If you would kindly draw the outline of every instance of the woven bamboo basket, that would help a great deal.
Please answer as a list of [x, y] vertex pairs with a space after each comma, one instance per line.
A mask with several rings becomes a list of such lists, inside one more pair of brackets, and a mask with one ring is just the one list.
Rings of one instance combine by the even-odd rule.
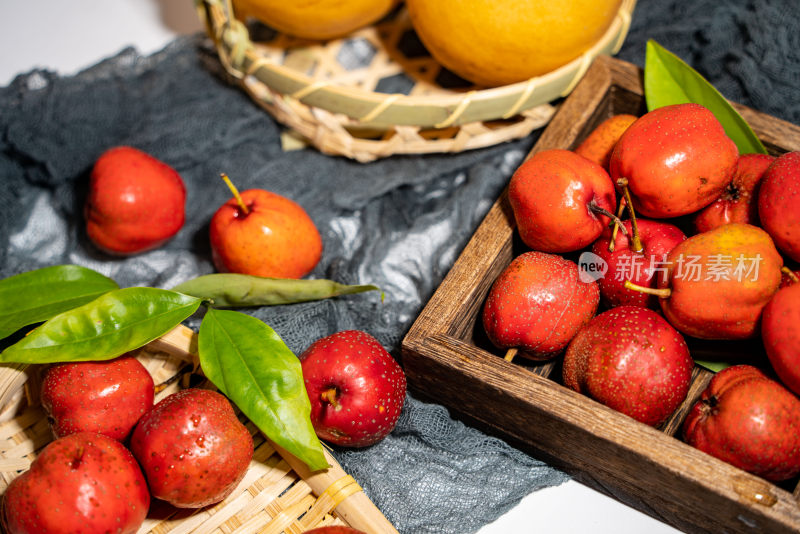
[[[325, 451], [330, 467], [323, 471], [309, 472], [305, 464], [264, 437], [252, 423], [242, 418], [254, 439], [255, 448], [253, 460], [243, 480], [230, 496], [216, 505], [194, 510], [178, 510], [155, 499], [139, 534], [198, 534], [224, 533], [299, 534], [316, 527], [328, 525], [347, 525], [370, 534], [398, 534], [396, 530], [369, 499], [352, 476], [347, 474], [329, 453]], [[53, 439], [47, 419], [39, 403], [40, 387], [45, 365], [9, 365], [0, 368], [0, 492], [4, 492], [10, 482], [26, 470], [41, 449]], [[192, 382], [192, 387], [214, 387], [197, 373], [196, 334], [185, 326], [179, 326], [163, 337], [136, 351], [136, 356], [150, 372], [157, 386], [156, 402]]]
[[[406, 10], [402, 5], [382, 21], [339, 39], [321, 42], [298, 39], [272, 31], [257, 22], [238, 19], [230, 0], [196, 0], [199, 16], [204, 22], [221, 64], [232, 79], [248, 93], [252, 99], [288, 128], [295, 138], [312, 145], [324, 153], [344, 156], [363, 162], [398, 154], [457, 152], [493, 145], [523, 137], [546, 124], [554, 113], [554, 102], [570, 93], [597, 55], [617, 53], [627, 35], [636, 0], [623, 0], [617, 15], [603, 37], [580, 57], [547, 74], [514, 84], [492, 88], [483, 88], [443, 81], [452, 78], [425, 50], [416, 45], [410, 53], [408, 43], [418, 42]], [[399, 78], [406, 82], [402, 91], [387, 92], [381, 89], [382, 82]], [[366, 59], [362, 65], [343, 64], [341, 59], [353, 51]]]

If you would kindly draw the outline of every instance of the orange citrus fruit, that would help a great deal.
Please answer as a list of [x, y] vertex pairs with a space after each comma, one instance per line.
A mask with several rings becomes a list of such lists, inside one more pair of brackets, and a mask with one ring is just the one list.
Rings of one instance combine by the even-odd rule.
[[400, 0], [234, 0], [234, 10], [239, 18], [252, 17], [277, 30], [290, 35], [309, 39], [322, 40], [340, 37], [383, 18]]
[[422, 42], [437, 61], [461, 77], [479, 85], [496, 86], [518, 82], [547, 73], [577, 58], [599, 40], [610, 26], [620, 7], [620, 0], [405, 0], [413, 26]]

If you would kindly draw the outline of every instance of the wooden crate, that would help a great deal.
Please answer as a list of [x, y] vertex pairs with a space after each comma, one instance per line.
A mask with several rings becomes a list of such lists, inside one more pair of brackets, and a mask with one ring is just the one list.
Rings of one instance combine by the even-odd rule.
[[[398, 534], [396, 530], [371, 501], [352, 476], [348, 475], [326, 449], [324, 453], [330, 465], [329, 469], [311, 472], [303, 462], [268, 439], [251, 423], [240, 415], [254, 439], [254, 457], [244, 478], [231, 495], [218, 504], [196, 509], [178, 509], [153, 498], [148, 515], [137, 534], [220, 534], [224, 533], [297, 534], [325, 525], [347, 525], [369, 534]], [[9, 364], [0, 367], [0, 493], [4, 493], [10, 482], [28, 469], [38, 453], [53, 439], [46, 416], [39, 402], [41, 380], [45, 366], [39, 365]], [[152, 375], [157, 388], [156, 402], [184, 386], [213, 388], [213, 385], [192, 371], [198, 368], [196, 332], [180, 324], [169, 333], [134, 352], [137, 358]]]
[[[679, 429], [685, 415], [712, 377], [709, 371], [695, 366], [689, 397], [659, 429], [644, 425], [561, 385], [559, 360], [538, 364], [518, 358], [511, 363], [486, 340], [479, 314], [493, 281], [514, 257], [525, 250], [515, 234], [513, 216], [505, 191], [489, 212], [402, 342], [403, 364], [412, 393], [448, 406], [455, 414], [490, 432], [577, 475], [581, 480], [677, 528], [689, 532], [796, 532], [800, 530], [799, 481], [776, 485], [716, 459], [680, 441]], [[645, 111], [641, 70], [631, 64], [607, 57], [599, 57], [558, 111], [530, 153], [553, 148], [573, 148], [601, 121], [616, 113], [641, 114]], [[800, 149], [800, 128], [737, 104], [738, 109], [772, 153]], [[705, 343], [692, 346], [693, 356], [718, 349]]]

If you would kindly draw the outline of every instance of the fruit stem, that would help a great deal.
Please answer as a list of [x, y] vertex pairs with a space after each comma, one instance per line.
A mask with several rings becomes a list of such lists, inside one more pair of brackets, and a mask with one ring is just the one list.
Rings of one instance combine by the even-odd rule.
[[589, 210], [603, 215], [613, 220], [616, 225], [621, 229], [626, 236], [628, 235], [626, 229], [622, 225], [622, 221], [614, 214], [596, 204], [593, 199], [588, 205]]
[[339, 405], [338, 400], [338, 393], [336, 387], [332, 387], [323, 391], [320, 395], [321, 400], [328, 403], [333, 406], [334, 409], [338, 409]]
[[193, 364], [187, 364], [179, 369], [177, 373], [171, 376], [164, 381], [154, 386], [154, 392], [156, 395], [178, 380], [193, 370]]
[[518, 351], [518, 349], [516, 348], [509, 348], [504, 357], [504, 361], [512, 362], [514, 358]]
[[800, 282], [800, 278], [792, 271], [788, 267], [784, 266], [780, 270], [793, 282], [791, 283], [796, 283]]
[[240, 195], [238, 190], [229, 178], [225, 173], [221, 173], [221, 177], [231, 191], [239, 206], [245, 215], [249, 214], [249, 210]]
[[637, 291], [648, 294], [657, 296], [660, 298], [669, 298], [671, 295], [671, 288], [658, 288], [660, 289], [646, 287], [638, 285], [634, 283], [627, 279], [624, 283], [624, 287], [631, 290]]
[[633, 208], [632, 198], [628, 186], [628, 179], [623, 177], [617, 180], [617, 186], [621, 188], [630, 214], [632, 236], [631, 241], [633, 251], [639, 253], [643, 253], [643, 247], [639, 237], [638, 228], [635, 212]]
[[610, 241], [608, 247], [608, 252], [614, 252], [615, 248], [615, 243], [618, 231], [621, 228], [625, 231], [623, 226], [618, 222], [621, 218], [626, 206], [624, 199], [620, 203], [617, 211], [617, 218], [614, 222]]

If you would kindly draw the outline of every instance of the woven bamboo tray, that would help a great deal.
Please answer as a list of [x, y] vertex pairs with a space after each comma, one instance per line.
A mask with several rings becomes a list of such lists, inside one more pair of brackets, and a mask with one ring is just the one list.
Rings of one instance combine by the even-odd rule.
[[[319, 526], [330, 525], [347, 525], [370, 534], [398, 534], [396, 530], [367, 497], [354, 479], [346, 473], [325, 449], [325, 455], [331, 467], [325, 471], [309, 472], [305, 464], [267, 439], [247, 420], [243, 419], [254, 438], [254, 457], [243, 480], [230, 496], [216, 505], [195, 510], [180, 510], [154, 499], [147, 517], [138, 534], [178, 534], [225, 533], [298, 534]], [[0, 368], [0, 492], [4, 492], [10, 482], [28, 468], [40, 450], [53, 439], [46, 417], [39, 403], [40, 386], [45, 366], [9, 365]], [[136, 356], [150, 372], [157, 386], [156, 402], [201, 377], [191, 372], [199, 366], [196, 354], [196, 333], [183, 326], [179, 326], [163, 337], [136, 351]], [[207, 380], [193, 387], [214, 388]]]
[[[492, 283], [513, 258], [527, 250], [518, 238], [507, 192], [502, 192], [402, 342], [402, 363], [412, 392], [425, 399], [434, 399], [467, 421], [573, 473], [579, 480], [685, 532], [800, 533], [800, 477], [775, 485], [691, 447], [680, 439], [680, 429], [686, 416], [712, 377], [712, 372], [695, 365], [691, 387], [685, 401], [659, 428], [651, 428], [562, 385], [560, 359], [539, 364], [518, 358], [511, 362], [487, 340], [479, 314]], [[599, 57], [558, 111], [533, 148], [532, 153], [554, 148], [573, 149], [603, 120], [617, 113], [641, 114], [645, 112], [641, 70], [634, 65], [608, 57]], [[772, 154], [800, 150], [800, 127], [740, 105], [734, 104]], [[691, 354], [696, 359], [753, 362], [758, 356], [760, 342], [706, 342], [687, 338]]]
[[[525, 136], [548, 122], [554, 111], [553, 102], [570, 93], [597, 55], [617, 53], [627, 35], [636, 0], [623, 0], [618, 14], [602, 38], [581, 56], [551, 73], [522, 82], [495, 88], [482, 88], [445, 82], [448, 73], [419, 46], [410, 51], [408, 44], [416, 39], [409, 17], [403, 5], [379, 23], [357, 31], [344, 38], [322, 42], [303, 40], [266, 30], [262, 24], [238, 20], [229, 0], [195, 0], [199, 14], [213, 43], [220, 61], [231, 78], [249, 94], [252, 99], [298, 136], [324, 153], [344, 156], [363, 162], [398, 154], [455, 152], [493, 145]], [[366, 57], [368, 64], [356, 66], [342, 63], [343, 51], [354, 50]], [[398, 77], [406, 81], [402, 91], [384, 92], [381, 83]]]

